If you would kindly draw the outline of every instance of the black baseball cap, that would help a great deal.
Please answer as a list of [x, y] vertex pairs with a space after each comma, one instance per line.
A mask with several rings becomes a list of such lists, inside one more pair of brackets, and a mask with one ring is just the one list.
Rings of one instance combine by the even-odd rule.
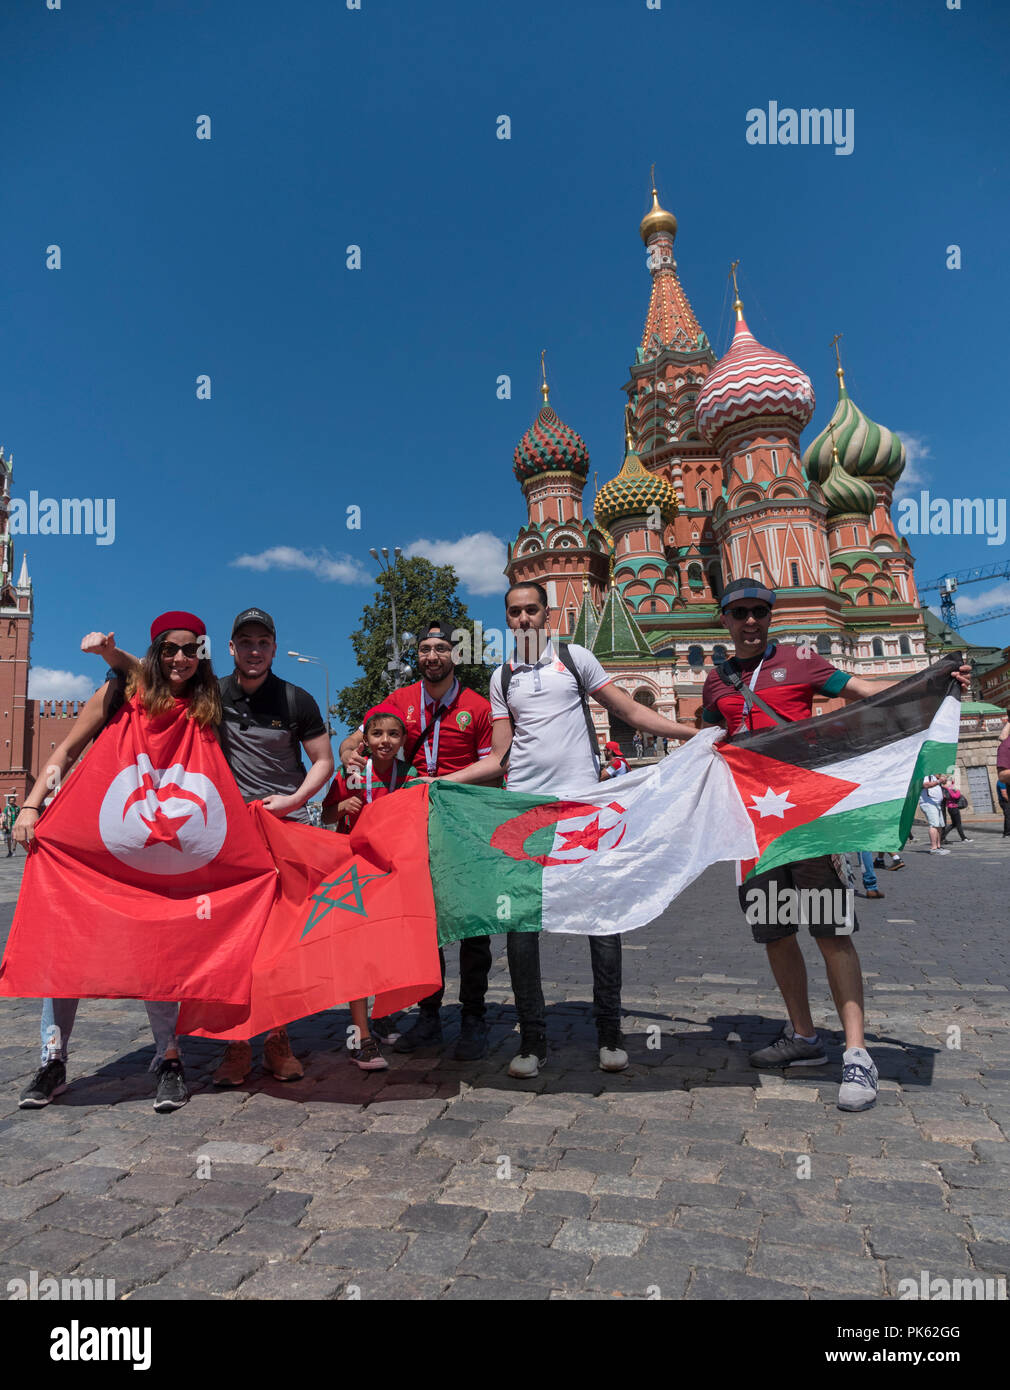
[[418, 637], [418, 644], [429, 638], [441, 638], [451, 644], [453, 639], [452, 634], [456, 629], [455, 625], [442, 619], [431, 619], [421, 626]]
[[776, 593], [755, 579], [737, 579], [726, 586], [720, 599], [720, 607], [722, 611], [740, 599], [757, 599], [765, 603], [770, 607], [774, 606], [776, 599]]
[[276, 630], [274, 621], [271, 616], [262, 609], [253, 607], [245, 610], [238, 614], [234, 621], [231, 634], [233, 638], [240, 628], [249, 624], [258, 624], [267, 629], [274, 638], [276, 638]]

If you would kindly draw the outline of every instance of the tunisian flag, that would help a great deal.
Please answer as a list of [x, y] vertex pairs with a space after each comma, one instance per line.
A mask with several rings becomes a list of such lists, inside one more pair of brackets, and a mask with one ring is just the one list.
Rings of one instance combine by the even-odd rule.
[[245, 1005], [249, 999], [251, 964], [275, 894], [278, 873], [252, 821], [213, 732], [188, 720], [184, 701], [168, 713], [151, 719], [132, 698], [108, 725], [39, 820], [0, 973], [0, 994], [24, 997], [120, 997], [159, 1000], [201, 999]]
[[245, 1008], [184, 1002], [177, 1027], [180, 1033], [244, 1040], [267, 1030], [356, 999], [376, 995], [373, 1013], [376, 1018], [403, 1009], [434, 992], [441, 982], [433, 895], [428, 865], [427, 810], [428, 786], [404, 788], [365, 807], [349, 836], [277, 819], [255, 802], [248, 809], [279, 872], [279, 893], [253, 959], [251, 1000]]

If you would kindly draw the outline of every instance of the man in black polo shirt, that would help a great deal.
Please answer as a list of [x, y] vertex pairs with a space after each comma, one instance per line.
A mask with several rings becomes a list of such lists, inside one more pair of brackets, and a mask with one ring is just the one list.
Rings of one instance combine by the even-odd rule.
[[[266, 809], [279, 818], [309, 823], [306, 803], [325, 786], [333, 773], [334, 763], [328, 730], [314, 698], [305, 690], [278, 678], [270, 668], [277, 649], [275, 624], [271, 616], [260, 608], [249, 608], [236, 616], [229, 646], [235, 665], [232, 673], [219, 679], [223, 716], [220, 732], [222, 748], [245, 801], [260, 800]], [[304, 1071], [291, 1051], [286, 1028], [271, 1030], [264, 1041], [264, 1064], [279, 1080], [299, 1079]], [[247, 1041], [230, 1043], [213, 1079], [216, 1085], [237, 1086], [244, 1081], [251, 1067], [251, 1044]], [[303, 748], [311, 766], [306, 770], [300, 753]]]

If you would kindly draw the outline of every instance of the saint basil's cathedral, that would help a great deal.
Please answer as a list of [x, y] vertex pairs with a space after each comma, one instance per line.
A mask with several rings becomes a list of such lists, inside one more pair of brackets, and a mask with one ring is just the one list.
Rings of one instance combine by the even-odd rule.
[[[890, 683], [930, 664], [909, 544], [894, 529], [890, 511], [894, 487], [905, 466], [905, 447], [891, 431], [871, 421], [848, 396], [840, 359], [838, 401], [828, 424], [801, 453], [800, 435], [815, 413], [812, 382], [792, 360], [759, 344], [748, 329], [738, 294], [734, 338], [727, 354], [718, 361], [681, 285], [673, 252], [677, 218], [660, 206], [655, 186], [652, 206], [640, 226], [653, 284], [644, 329], [627, 384], [624, 466], [596, 494], [591, 521], [582, 512], [590, 459], [584, 441], [552, 408], [544, 376], [542, 409], [514, 451], [514, 471], [526, 499], [529, 518], [508, 550], [508, 582], [537, 581], [548, 591], [552, 632], [592, 650], [620, 687], [666, 716], [692, 722], [711, 662], [732, 649], [717, 606], [724, 585], [737, 578], [754, 577], [778, 593], [770, 634], [779, 640], [806, 641], [842, 670]], [[630, 750], [630, 729], [594, 705], [598, 734], [617, 738]], [[813, 712], [824, 713], [842, 702], [826, 698]]]

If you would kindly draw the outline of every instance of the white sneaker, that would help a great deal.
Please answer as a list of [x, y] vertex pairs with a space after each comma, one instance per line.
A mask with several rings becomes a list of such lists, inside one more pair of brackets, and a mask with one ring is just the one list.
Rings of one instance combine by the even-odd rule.
[[840, 1110], [853, 1112], [865, 1109], [876, 1103], [878, 1088], [878, 1072], [868, 1052], [860, 1047], [844, 1051], [843, 1057], [843, 1076], [839, 1091], [837, 1105]]
[[942, 848], [931, 848], [929, 851], [930, 854], [946, 855], [951, 853], [950, 849]]
[[520, 1050], [512, 1060], [508, 1070], [508, 1075], [515, 1078], [528, 1079], [536, 1077], [541, 1067], [547, 1062], [546, 1040], [536, 1036], [524, 1035], [520, 1042]]
[[622, 1048], [617, 1047], [611, 1048], [600, 1046], [599, 1051], [599, 1067], [606, 1072], [621, 1072], [629, 1066], [629, 1058], [627, 1052]]

